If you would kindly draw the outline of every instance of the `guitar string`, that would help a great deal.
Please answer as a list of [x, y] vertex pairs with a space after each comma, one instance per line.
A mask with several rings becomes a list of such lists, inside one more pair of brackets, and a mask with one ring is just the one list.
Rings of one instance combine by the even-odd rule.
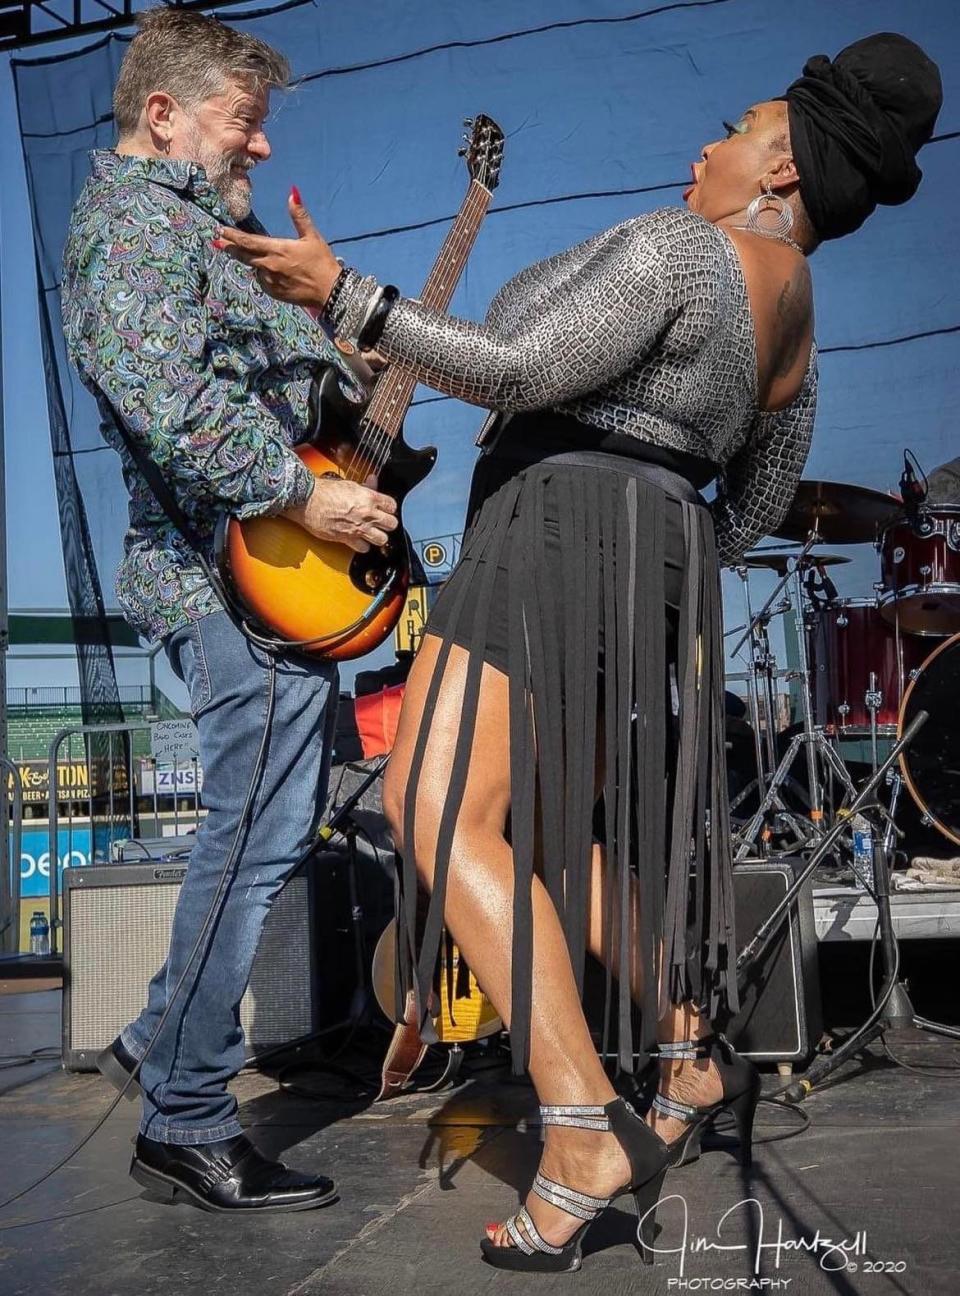
[[[389, 396], [376, 393], [361, 423], [368, 425], [368, 430], [361, 432], [358, 444], [346, 473], [353, 480], [363, 480], [372, 472], [379, 472], [387, 460], [398, 429], [389, 430], [389, 423], [395, 418], [398, 407], [408, 402], [416, 383], [401, 372], [397, 372], [395, 380], [390, 386]], [[447, 304], [452, 297], [452, 289], [445, 304], [440, 286], [446, 276], [451, 277], [457, 262], [465, 257], [474, 241], [491, 195], [474, 180], [461, 210], [462, 226], [447, 237], [437, 265], [428, 277], [421, 299], [424, 305], [431, 307]], [[369, 428], [376, 428], [376, 434], [370, 438]], [[459, 282], [462, 265], [455, 279]], [[406, 387], [405, 399], [400, 401]]]
[[[385, 375], [387, 385], [379, 386], [361, 422], [362, 429], [355, 452], [347, 471], [349, 475], [357, 474], [355, 480], [364, 479], [379, 461], [384, 448], [384, 436], [389, 445], [394, 435], [384, 426], [394, 414], [394, 406], [405, 384], [405, 375], [398, 371], [391, 375]], [[435, 271], [443, 272], [445, 266], [448, 270], [455, 251], [459, 256], [461, 249], [456, 246], [460, 231], [458, 222], [445, 241]], [[472, 182], [461, 208], [461, 222], [470, 209], [474, 190]], [[433, 270], [424, 288], [422, 300], [427, 301], [434, 276]]]
[[[395, 382], [389, 385], [388, 394], [376, 393], [361, 423], [363, 430], [346, 474], [350, 480], [362, 481], [371, 474], [379, 472], [388, 460], [399, 427], [390, 428], [399, 411], [401, 418], [416, 385], [415, 379], [398, 370]], [[462, 225], [447, 239], [440, 259], [428, 278], [421, 297], [422, 304], [432, 309], [440, 309], [449, 304], [459, 280], [466, 257], [475, 240], [492, 194], [475, 180], [462, 206], [461, 217]], [[374, 427], [377, 432], [371, 438], [370, 431]]]
[[[474, 181], [462, 207], [462, 222], [448, 237], [437, 264], [427, 279], [421, 299], [423, 304], [431, 308], [441, 308], [451, 300], [454, 290], [445, 291], [452, 281], [454, 287], [459, 280], [466, 257], [475, 239], [490, 196]], [[398, 429], [397, 416], [401, 417], [416, 384], [415, 380], [400, 371], [387, 396], [378, 400], [376, 394], [369, 413], [378, 430], [376, 435], [367, 445], [370, 467], [379, 470], [387, 460]]]

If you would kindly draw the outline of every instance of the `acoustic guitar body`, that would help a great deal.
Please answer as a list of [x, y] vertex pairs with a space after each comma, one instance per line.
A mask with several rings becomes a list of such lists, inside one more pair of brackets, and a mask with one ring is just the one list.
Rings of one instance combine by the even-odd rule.
[[[392, 632], [402, 612], [410, 582], [410, 542], [402, 524], [402, 502], [411, 489], [426, 477], [436, 461], [436, 449], [411, 450], [400, 432], [393, 437], [390, 456], [379, 475], [378, 489], [397, 500], [399, 525], [385, 546], [360, 555], [344, 544], [317, 539], [291, 520], [277, 516], [245, 519], [223, 518], [217, 534], [217, 557], [220, 571], [245, 609], [260, 626], [309, 652], [337, 661], [351, 660], [376, 648]], [[325, 375], [319, 389], [317, 431], [311, 441], [294, 449], [314, 476], [356, 479], [357, 428], [366, 406], [344, 398], [332, 368]]]
[[[469, 975], [469, 992], [465, 995], [456, 997], [452, 1006], [445, 993], [441, 994], [431, 1014], [439, 1043], [460, 1044], [484, 1038], [501, 1030], [503, 1023], [471, 971]], [[388, 1019], [395, 1020], [396, 951], [397, 927], [394, 918], [388, 923], [377, 942], [372, 963], [372, 984], [379, 1006]], [[441, 984], [445, 984], [447, 975], [446, 941], [442, 939], [439, 963]], [[459, 948], [453, 945], [450, 971], [456, 981], [460, 958]], [[415, 1026], [416, 1019], [413, 1015], [408, 1024]]]

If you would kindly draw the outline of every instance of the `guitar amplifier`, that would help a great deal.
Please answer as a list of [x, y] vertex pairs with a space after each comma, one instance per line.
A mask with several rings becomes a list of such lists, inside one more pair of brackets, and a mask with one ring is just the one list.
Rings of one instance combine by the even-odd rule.
[[[186, 868], [184, 862], [159, 860], [150, 863], [91, 866], [64, 870], [63, 915], [64, 988], [62, 1005], [62, 1052], [64, 1068], [77, 1071], [94, 1070], [96, 1057], [145, 1006], [149, 981], [166, 959], [174, 911]], [[248, 1061], [315, 1033], [318, 1028], [318, 995], [315, 934], [314, 869], [307, 864], [291, 876], [276, 897], [265, 922], [247, 991], [239, 1007]]]
[[[811, 884], [808, 879], [762, 953], [747, 971], [740, 985], [741, 1010], [723, 1030], [739, 1052], [757, 1061], [804, 1063], [813, 1054], [822, 1034], [822, 1015], [816, 934]], [[795, 881], [795, 871], [803, 865], [800, 859], [785, 858], [733, 866], [737, 948], [742, 950]]]

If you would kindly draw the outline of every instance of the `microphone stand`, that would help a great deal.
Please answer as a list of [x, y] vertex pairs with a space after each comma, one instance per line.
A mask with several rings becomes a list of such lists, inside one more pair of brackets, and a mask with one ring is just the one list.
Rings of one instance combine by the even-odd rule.
[[[899, 979], [899, 949], [893, 928], [890, 906], [890, 874], [893, 864], [893, 839], [895, 831], [891, 817], [882, 841], [875, 842], [873, 864], [875, 898], [877, 906], [880, 941], [880, 963], [883, 973], [883, 987], [873, 1013], [866, 1023], [838, 1048], [815, 1058], [804, 1075], [799, 1077], [784, 1093], [787, 1102], [799, 1103], [818, 1085], [854, 1054], [860, 1052], [888, 1029], [909, 1027], [951, 1039], [960, 1039], [960, 1029], [926, 1019], [916, 1014], [905, 983]], [[894, 773], [890, 809], [893, 816], [901, 788], [901, 775]], [[921, 711], [915, 719], [927, 718]]]
[[[382, 756], [354, 791], [317, 830], [313, 844], [328, 843], [339, 832], [347, 842], [347, 872], [356, 985], [345, 1017], [316, 1031], [298, 1044], [295, 1052], [302, 1055], [307, 1045], [346, 1028], [348, 1042], [357, 1027], [362, 1023], [371, 1003], [372, 992], [363, 927], [364, 913], [359, 893], [357, 837], [360, 827], [351, 814], [366, 792], [381, 775], [389, 759], [389, 754]], [[332, 1058], [313, 1065], [313, 1069], [317, 1069], [356, 1085], [354, 1094], [307, 1090], [286, 1079], [284, 1074], [306, 1064], [295, 1062], [281, 1069], [280, 1085], [306, 1098], [338, 1101], [351, 1100], [366, 1101], [374, 1096], [376, 1089], [355, 1071], [338, 1064], [333, 1060], [345, 1047], [345, 1042], [337, 1048]]]
[[[890, 905], [890, 874], [893, 862], [894, 816], [901, 788], [901, 777], [894, 772], [890, 808], [886, 815], [886, 829], [882, 840], [874, 845], [874, 895], [877, 907], [880, 936], [880, 959], [884, 980], [878, 1003], [868, 1021], [837, 1049], [815, 1058], [805, 1073], [784, 1091], [784, 1098], [791, 1103], [801, 1103], [812, 1090], [846, 1061], [890, 1028], [908, 1026], [953, 1039], [960, 1039], [960, 1029], [925, 1019], [915, 1012], [906, 987], [899, 979], [899, 951], [893, 927]], [[819, 843], [786, 893], [738, 956], [736, 967], [738, 983], [743, 984], [747, 972], [763, 951], [805, 882], [845, 829], [847, 820], [839, 820]], [[882, 780], [928, 719], [928, 713], [920, 710], [887, 757], [863, 787], [849, 808], [851, 816], [868, 803]]]
[[339, 832], [345, 839], [347, 846], [347, 870], [356, 978], [356, 985], [347, 1016], [344, 1020], [324, 1029], [320, 1034], [328, 1034], [344, 1026], [356, 1024], [361, 1020], [369, 1002], [370, 990], [363, 926], [364, 913], [359, 895], [357, 838], [359, 826], [351, 814], [366, 792], [381, 775], [389, 759], [388, 754], [381, 757], [367, 776], [354, 791], [334, 812], [328, 821], [316, 831], [319, 842], [328, 843]]

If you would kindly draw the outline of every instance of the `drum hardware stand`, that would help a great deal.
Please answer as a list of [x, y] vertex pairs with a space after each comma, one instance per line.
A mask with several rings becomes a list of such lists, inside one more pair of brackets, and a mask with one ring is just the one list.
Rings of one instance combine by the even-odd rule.
[[[847, 817], [837, 819], [833, 826], [820, 840], [783, 896], [738, 955], [736, 965], [737, 981], [742, 984], [746, 973], [762, 954], [778, 926], [808, 879], [840, 838], [847, 827]], [[848, 816], [853, 816], [869, 804], [875, 804], [873, 797], [881, 782], [928, 719], [928, 713], [920, 710], [876, 771], [856, 794], [848, 810]], [[888, 815], [888, 833], [892, 816]]]
[[[877, 715], [882, 705], [883, 699], [883, 691], [877, 689], [876, 673], [872, 671], [869, 674], [869, 686], [865, 694], [865, 705], [870, 714], [870, 727], [871, 761], [872, 773], [876, 773], [878, 761], [878, 738]], [[898, 786], [895, 793], [899, 793]]]
[[[856, 797], [856, 790], [845, 766], [821, 728], [815, 728], [812, 734], [801, 732], [794, 736], [775, 773], [769, 789], [753, 817], [743, 830], [735, 856], [735, 863], [744, 862], [749, 856], [750, 848], [768, 810], [772, 807], [785, 810], [779, 792], [801, 747], [805, 747], [809, 753], [815, 745], [850, 796]], [[803, 821], [807, 836], [798, 844], [803, 849], [819, 838], [822, 844], [822, 809], [818, 820], [812, 818], [811, 822]]]
[[821, 838], [823, 831], [823, 797], [817, 758], [818, 752], [830, 774], [836, 775], [848, 796], [856, 796], [856, 791], [844, 764], [822, 729], [814, 723], [811, 701], [801, 577], [813, 546], [821, 540], [816, 529], [810, 531], [802, 548], [795, 557], [793, 567], [785, 573], [732, 651], [736, 653], [747, 639], [756, 634], [757, 628], [772, 615], [771, 607], [790, 580], [794, 585], [793, 596], [785, 599], [780, 610], [793, 610], [800, 662], [794, 677], [801, 679], [800, 693], [803, 722], [802, 732], [794, 736], [787, 751], [777, 767], [760, 805], [740, 836], [735, 861], [745, 860], [770, 807], [786, 810], [778, 793], [801, 747], [805, 750], [809, 791], [810, 823], [804, 823], [805, 835], [801, 836], [800, 849]]
[[[806, 821], [791, 811], [781, 799], [777, 790], [784, 780], [778, 776], [775, 741], [776, 719], [774, 678], [795, 678], [796, 672], [779, 672], [769, 642], [768, 627], [772, 617], [791, 610], [791, 598], [783, 594], [791, 573], [787, 572], [778, 582], [760, 609], [754, 614], [750, 598], [749, 569], [744, 565], [738, 565], [736, 571], [743, 584], [747, 621], [743, 634], [731, 651], [730, 656], [736, 656], [748, 639], [751, 646], [750, 670], [744, 676], [748, 684], [748, 694], [758, 773], [757, 785], [761, 794], [762, 812], [755, 816], [744, 831], [752, 837], [770, 809], [774, 807], [789, 824], [801, 843], [808, 841]], [[820, 536], [813, 530], [796, 559], [798, 568]], [[750, 784], [740, 795], [736, 805], [753, 789]], [[759, 680], [763, 680], [763, 703], [761, 708]], [[761, 727], [761, 713], [766, 723]]]
[[[768, 628], [770, 619], [788, 606], [787, 602], [775, 609], [771, 606], [779, 588], [775, 590], [758, 614], [754, 616], [751, 605], [748, 567], [741, 565], [735, 569], [743, 585], [747, 619], [746, 631], [731, 652], [734, 657], [748, 638], [751, 646], [750, 670], [746, 674], [760, 788], [765, 789], [776, 765], [776, 756], [773, 738], [775, 726], [775, 709], [773, 683], [775, 660], [770, 650]], [[761, 727], [761, 707], [758, 680], [763, 677], [763, 711], [766, 721], [765, 726]], [[764, 744], [766, 748], [766, 761], [764, 757]]]
[[[871, 779], [858, 801], [865, 799], [864, 795], [870, 787], [877, 785], [882, 774], [888, 770], [892, 788], [886, 828], [883, 839], [874, 845], [874, 889], [880, 933], [880, 963], [883, 975], [883, 983], [872, 1018], [838, 1048], [816, 1058], [805, 1073], [784, 1094], [786, 1101], [800, 1103], [817, 1085], [853, 1055], [860, 1052], [887, 1030], [907, 1027], [952, 1039], [960, 1039], [960, 1029], [921, 1017], [915, 1012], [905, 983], [899, 980], [899, 951], [893, 928], [890, 906], [890, 877], [893, 863], [894, 819], [902, 782], [900, 774], [892, 770], [893, 762], [908, 745], [928, 717], [926, 712], [920, 711], [877, 773]], [[808, 865], [803, 874], [804, 879], [811, 871]]]

